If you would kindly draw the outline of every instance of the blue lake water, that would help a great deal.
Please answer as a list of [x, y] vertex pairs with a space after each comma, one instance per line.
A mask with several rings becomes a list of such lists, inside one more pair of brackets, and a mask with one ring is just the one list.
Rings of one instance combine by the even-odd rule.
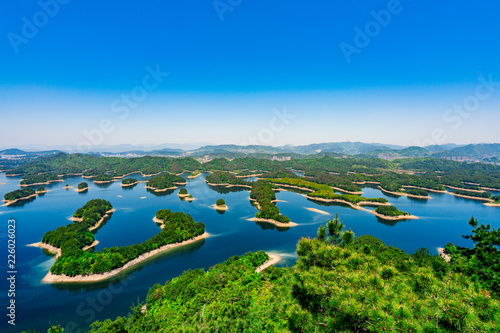
[[[363, 195], [367, 197], [386, 197], [394, 206], [417, 216], [421, 219], [394, 223], [381, 220], [368, 212], [351, 209], [347, 206], [318, 204], [297, 193], [283, 191], [276, 194], [281, 212], [300, 225], [292, 228], [277, 228], [272, 225], [246, 221], [255, 215], [256, 210], [250, 203], [248, 190], [231, 191], [219, 190], [206, 185], [204, 175], [189, 181], [185, 187], [197, 199], [192, 202], [183, 201], [176, 195], [179, 189], [159, 195], [147, 191], [143, 182], [131, 188], [122, 188], [119, 181], [102, 187], [80, 177], [66, 178], [64, 182], [45, 186], [49, 192], [19, 206], [0, 207], [1, 230], [0, 235], [0, 251], [5, 259], [0, 265], [5, 277], [7, 270], [7, 220], [16, 219], [16, 313], [16, 327], [8, 326], [5, 314], [0, 324], [0, 332], [18, 332], [28, 328], [45, 332], [49, 322], [61, 324], [68, 332], [85, 332], [92, 321], [126, 315], [134, 302], [145, 299], [148, 289], [155, 283], [163, 284], [188, 269], [208, 268], [234, 255], [241, 255], [249, 251], [263, 250], [282, 255], [281, 267], [294, 265], [296, 243], [303, 236], [314, 236], [320, 224], [326, 222], [330, 216], [310, 211], [305, 208], [314, 208], [327, 212], [333, 216], [337, 211], [342, 221], [358, 235], [370, 234], [410, 253], [421, 247], [426, 247], [432, 252], [450, 242], [465, 246], [473, 244], [461, 236], [470, 233], [471, 227], [466, 223], [471, 216], [496, 228], [500, 227], [500, 208], [484, 206], [481, 202], [454, 197], [449, 194], [431, 194], [432, 199], [427, 201], [388, 196], [376, 188], [363, 187]], [[114, 279], [96, 284], [80, 284], [52, 285], [40, 282], [55, 260], [40, 249], [26, 246], [31, 243], [39, 242], [45, 232], [69, 223], [68, 218], [89, 199], [101, 198], [110, 201], [116, 210], [109, 221], [94, 236], [99, 242], [95, 249], [143, 242], [161, 230], [152, 220], [157, 210], [166, 208], [191, 214], [195, 220], [204, 222], [210, 237], [202, 241], [162, 254], [126, 272]], [[20, 177], [7, 177], [0, 172], [0, 196], [18, 188]], [[81, 181], [88, 181], [90, 189], [85, 193], [62, 189], [65, 184], [76, 187]], [[218, 198], [223, 198], [230, 209], [221, 215], [211, 207]], [[8, 304], [6, 279], [2, 277], [0, 297], [1, 307], [5, 309]], [[138, 174], [132, 177], [143, 180]]]

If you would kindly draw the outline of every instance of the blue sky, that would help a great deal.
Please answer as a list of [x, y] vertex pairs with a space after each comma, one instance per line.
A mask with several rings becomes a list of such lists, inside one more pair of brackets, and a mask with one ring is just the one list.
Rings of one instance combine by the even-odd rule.
[[[66, 0], [1, 2], [0, 39], [0, 146], [13, 146], [33, 143], [59, 145], [181, 142], [250, 143], [277, 145], [335, 141], [358, 141], [416, 145], [441, 143], [500, 142], [499, 124], [500, 80], [499, 3], [493, 1], [465, 2], [415, 0], [365, 1], [275, 1], [243, 0], [138, 2], [130, 1], [113, 2]], [[283, 122], [275, 114], [284, 110], [291, 116]]]

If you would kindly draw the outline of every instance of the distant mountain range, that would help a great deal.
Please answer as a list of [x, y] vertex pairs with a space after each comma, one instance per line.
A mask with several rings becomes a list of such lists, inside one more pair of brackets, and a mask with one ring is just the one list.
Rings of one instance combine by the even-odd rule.
[[[487, 161], [496, 162], [500, 157], [500, 144], [479, 144], [461, 145], [451, 144], [422, 147], [413, 146], [409, 147], [374, 143], [350, 142], [334, 142], [330, 143], [322, 143], [298, 146], [287, 145], [278, 147], [255, 145], [242, 146], [236, 145], [206, 145], [199, 147], [199, 144], [188, 144], [184, 145], [178, 144], [148, 145], [140, 146], [126, 145], [108, 146], [97, 148], [91, 152], [97, 155], [110, 156], [142, 156], [146, 155], [165, 156], [190, 156], [194, 157], [208, 155], [215, 157], [222, 156], [231, 158], [249, 156], [262, 157], [279, 156], [277, 157], [289, 156], [295, 158], [307, 155], [328, 155], [341, 156], [346, 155], [364, 157], [376, 157], [390, 160], [398, 158], [427, 157], [443, 158], [464, 161]], [[23, 156], [27, 158], [35, 158], [55, 154], [62, 151], [71, 153], [75, 151], [62, 149], [61, 150], [27, 151], [14, 148], [0, 151], [0, 158], [11, 158], [15, 156]]]

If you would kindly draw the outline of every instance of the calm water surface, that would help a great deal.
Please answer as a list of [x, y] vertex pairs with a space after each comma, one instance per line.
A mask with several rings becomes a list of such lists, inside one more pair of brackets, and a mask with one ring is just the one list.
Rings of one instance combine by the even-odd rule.
[[[3, 259], [0, 266], [5, 277], [7, 270], [7, 220], [16, 219], [16, 266], [17, 271], [16, 292], [16, 327], [8, 326], [5, 313], [0, 323], [0, 332], [19, 332], [26, 328], [45, 332], [49, 322], [58, 322], [66, 328], [66, 332], [85, 332], [92, 321], [126, 315], [134, 302], [144, 300], [148, 290], [155, 283], [163, 284], [188, 269], [208, 268], [234, 255], [242, 255], [249, 251], [263, 250], [282, 255], [281, 267], [294, 265], [296, 243], [302, 236], [314, 236], [319, 225], [337, 212], [347, 227], [352, 229], [356, 235], [370, 234], [410, 253], [421, 247], [426, 247], [436, 254], [436, 248], [451, 242], [467, 247], [472, 243], [460, 237], [471, 232], [467, 221], [473, 214], [480, 222], [489, 223], [496, 228], [500, 227], [500, 208], [486, 207], [480, 202], [458, 198], [448, 194], [431, 194], [432, 200], [425, 201], [388, 196], [375, 188], [365, 187], [362, 194], [367, 197], [384, 197], [400, 209], [421, 217], [417, 220], [388, 223], [367, 212], [356, 210], [340, 205], [317, 204], [297, 193], [280, 191], [277, 195], [281, 212], [300, 225], [292, 228], [277, 228], [272, 225], [246, 221], [255, 215], [256, 209], [250, 204], [248, 190], [231, 191], [209, 187], [204, 180], [205, 174], [188, 182], [185, 188], [197, 199], [191, 203], [181, 200], [177, 195], [178, 189], [159, 196], [147, 191], [143, 182], [129, 189], [121, 187], [120, 181], [101, 187], [79, 177], [66, 178], [64, 182], [45, 186], [49, 192], [19, 206], [0, 207], [0, 219], [3, 230], [0, 234], [0, 249]], [[152, 220], [157, 210], [166, 208], [191, 214], [195, 220], [204, 222], [210, 237], [197, 243], [165, 253], [152, 259], [112, 280], [96, 284], [49, 285], [40, 282], [55, 260], [40, 249], [24, 246], [40, 241], [45, 232], [69, 223], [68, 218], [89, 200], [96, 198], [108, 199], [116, 210], [109, 221], [96, 233], [97, 251], [107, 247], [135, 244], [146, 240], [161, 231]], [[0, 196], [17, 188], [21, 177], [7, 177], [1, 172], [0, 179]], [[89, 192], [81, 193], [61, 188], [66, 184], [76, 187], [81, 181], [87, 181], [90, 187]], [[218, 198], [223, 198], [230, 209], [221, 215], [211, 207]], [[2, 277], [0, 297], [1, 307], [7, 306], [7, 281]], [[305, 208], [316, 208], [330, 215], [309, 211]], [[132, 177], [143, 180], [138, 173]]]

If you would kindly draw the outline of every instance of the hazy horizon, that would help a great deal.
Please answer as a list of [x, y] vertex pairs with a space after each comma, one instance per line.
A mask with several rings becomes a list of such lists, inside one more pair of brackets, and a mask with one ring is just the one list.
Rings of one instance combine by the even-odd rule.
[[35, 26], [32, 19], [45, 11], [37, 2], [4, 4], [9, 13], [0, 28], [4, 36], [0, 61], [5, 64], [0, 70], [0, 146], [14, 146], [32, 144], [82, 146], [176, 142], [208, 142], [215, 144], [301, 145], [316, 142], [361, 141], [412, 146], [453, 143], [499, 142], [500, 106], [500, 46], [493, 42], [500, 25], [496, 14], [497, 2], [453, 5], [432, 2], [387, 0], [368, 3], [361, 1], [307, 5], [296, 2], [244, 2], [222, 13], [210, 3], [175, 2], [156, 4], [125, 1], [120, 4], [120, 16], [110, 15], [116, 8], [114, 4], [100, 3], [97, 11], [94, 4], [75, 2], [63, 4], [43, 22]]

